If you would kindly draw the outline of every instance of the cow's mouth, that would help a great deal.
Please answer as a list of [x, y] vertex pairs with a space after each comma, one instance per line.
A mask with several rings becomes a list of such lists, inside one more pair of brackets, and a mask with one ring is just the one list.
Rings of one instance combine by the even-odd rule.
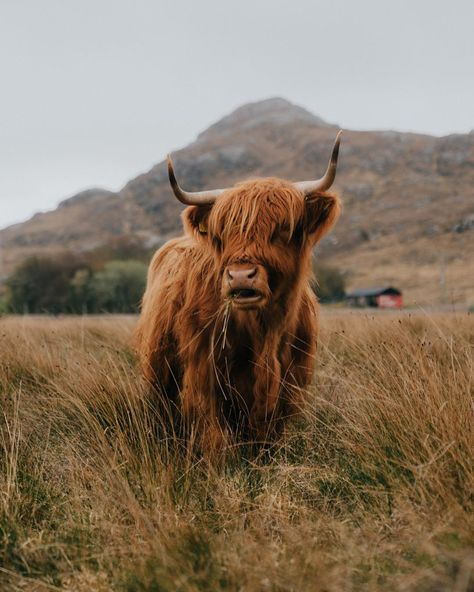
[[263, 297], [262, 293], [254, 289], [248, 288], [234, 288], [229, 293], [229, 297], [234, 305], [245, 307], [250, 306], [255, 304], [261, 301]]

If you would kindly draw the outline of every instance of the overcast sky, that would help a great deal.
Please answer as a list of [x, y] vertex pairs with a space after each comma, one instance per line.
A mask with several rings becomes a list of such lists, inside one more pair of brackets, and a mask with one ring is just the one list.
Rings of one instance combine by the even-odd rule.
[[0, 0], [0, 227], [28, 218], [35, 212], [52, 208], [61, 200], [91, 185], [116, 189], [163, 158], [168, 151], [190, 143], [201, 130], [242, 103], [280, 95], [345, 128], [413, 130], [440, 135], [456, 132], [469, 132], [474, 126], [474, 0], [323, 0], [42, 0]]

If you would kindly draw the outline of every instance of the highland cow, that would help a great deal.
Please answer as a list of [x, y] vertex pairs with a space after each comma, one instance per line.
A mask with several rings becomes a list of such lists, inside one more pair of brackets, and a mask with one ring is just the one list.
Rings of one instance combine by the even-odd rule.
[[172, 161], [168, 158], [169, 179], [176, 199], [188, 206], [182, 213], [185, 236], [170, 241], [157, 251], [151, 262], [136, 335], [136, 345], [145, 378], [177, 409], [188, 434], [192, 430], [204, 451], [213, 452], [232, 442], [273, 441], [281, 432], [286, 420], [298, 412], [312, 378], [318, 330], [318, 305], [310, 284], [312, 248], [335, 224], [340, 211], [340, 202], [336, 195], [328, 192], [335, 178], [341, 133], [338, 133], [326, 174], [320, 180], [295, 183], [276, 178], [251, 180], [228, 189], [190, 193], [181, 189], [175, 177]]

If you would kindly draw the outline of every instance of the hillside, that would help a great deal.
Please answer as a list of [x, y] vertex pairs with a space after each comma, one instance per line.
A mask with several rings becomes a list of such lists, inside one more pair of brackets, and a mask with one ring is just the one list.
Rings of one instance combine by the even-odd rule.
[[[474, 133], [437, 138], [425, 135], [387, 131], [345, 131], [336, 186], [343, 198], [344, 213], [336, 229], [318, 250], [321, 258], [346, 270], [350, 288], [391, 282], [404, 290], [407, 302], [424, 304], [446, 302], [474, 303]], [[279, 176], [297, 180], [313, 178], [324, 171], [337, 127], [282, 99], [275, 98], [243, 106], [202, 132], [192, 144], [174, 154], [176, 170], [183, 187], [192, 190], [229, 185], [250, 176]], [[145, 173], [135, 178], [117, 193], [93, 188], [65, 201], [54, 211], [36, 215], [28, 221], [0, 231], [4, 277], [21, 258], [31, 254], [48, 254], [62, 249], [89, 250], [118, 236], [132, 234], [150, 246], [180, 232], [179, 214], [183, 207], [173, 198], [169, 189], [165, 165], [164, 160]]]

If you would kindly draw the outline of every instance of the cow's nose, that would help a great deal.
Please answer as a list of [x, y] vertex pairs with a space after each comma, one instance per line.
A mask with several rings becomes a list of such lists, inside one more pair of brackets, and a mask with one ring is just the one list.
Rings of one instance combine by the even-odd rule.
[[227, 277], [230, 287], [242, 286], [246, 286], [251, 285], [256, 278], [258, 273], [258, 267], [253, 267], [251, 268], [239, 268], [237, 269], [227, 268]]

